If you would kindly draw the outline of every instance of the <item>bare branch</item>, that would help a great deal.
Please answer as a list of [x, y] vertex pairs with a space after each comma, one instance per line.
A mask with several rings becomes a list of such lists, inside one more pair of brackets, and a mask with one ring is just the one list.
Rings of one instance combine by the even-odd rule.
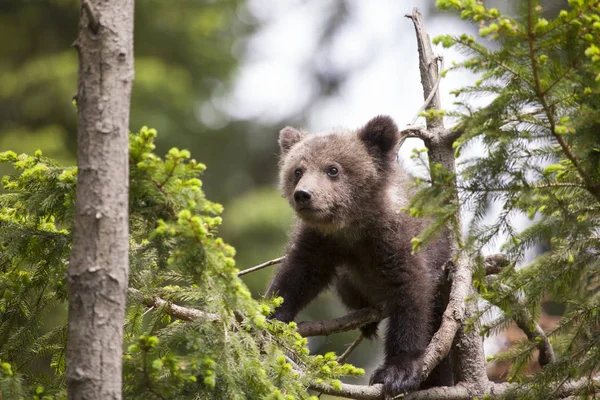
[[471, 285], [472, 277], [472, 271], [466, 260], [461, 256], [451, 274], [452, 282], [450, 296], [448, 305], [442, 316], [442, 322], [439, 329], [434, 335], [426, 351], [424, 358], [423, 379], [425, 379], [443, 358], [449, 353], [456, 334], [464, 318], [466, 306], [465, 301], [468, 296]]
[[381, 321], [385, 316], [385, 310], [382, 304], [371, 308], [365, 308], [352, 312], [341, 317], [329, 320], [313, 321], [306, 321], [298, 323], [298, 332], [305, 337], [327, 335], [356, 329], [366, 324]]
[[[473, 385], [465, 384], [461, 383], [453, 387], [438, 387], [412, 392], [400, 398], [403, 400], [471, 400], [476, 397], [480, 398], [487, 396], [494, 398], [507, 394], [510, 391], [515, 391], [515, 393], [524, 392], [530, 389], [528, 385], [522, 385], [514, 383], [490, 383], [484, 390]], [[359, 400], [383, 400], [382, 385], [379, 384], [371, 386], [343, 384], [341, 390], [335, 390], [333, 387], [323, 384], [311, 385], [311, 389], [330, 395]], [[556, 395], [560, 398], [578, 394], [582, 390], [591, 385], [595, 386], [596, 393], [598, 393], [598, 377], [595, 377], [590, 380], [586, 379], [567, 382], [557, 391]]]
[[460, 138], [464, 132], [463, 128], [460, 126], [453, 126], [455, 127], [446, 130], [442, 135], [442, 139], [444, 142], [452, 144], [455, 141]]
[[241, 276], [262, 269], [269, 266], [281, 263], [285, 258], [287, 256], [281, 256], [281, 257], [268, 261], [253, 267], [241, 271], [236, 275]]
[[[409, 125], [414, 125], [416, 122], [420, 114], [428, 107], [432, 100], [434, 96], [438, 93], [440, 81], [441, 81], [441, 76], [438, 75], [435, 83], [433, 88], [425, 100], [424, 103], [417, 112], [415, 116]], [[444, 66], [443, 61], [443, 57], [438, 55], [435, 59], [435, 62], [439, 61], [440, 65], [439, 70], [443, 70]]]
[[352, 352], [357, 347], [358, 347], [364, 338], [365, 337], [361, 334], [360, 334], [349, 347], [345, 350], [343, 354], [338, 357], [337, 362], [341, 364], [345, 363], [345, 362], [347, 358]]
[[[490, 384], [485, 367], [485, 358], [483, 346], [483, 339], [475, 329], [466, 330], [466, 325], [461, 323], [454, 340], [454, 359], [456, 363], [455, 376], [456, 380], [469, 385], [477, 392], [482, 392], [488, 390]], [[477, 301], [468, 301], [465, 308], [464, 321], [472, 317], [476, 310], [477, 306]], [[474, 288], [469, 285], [469, 298], [474, 292]]]
[[420, 139], [424, 141], [431, 139], [431, 135], [424, 127], [418, 126], [407, 126], [399, 132], [400, 138], [397, 147], [397, 149], [401, 148], [405, 140], [409, 138], [416, 138]]
[[86, 14], [89, 22], [88, 21], [88, 26], [93, 33], [97, 35], [99, 28], [99, 21], [90, 3], [90, 0], [81, 0], [82, 6], [85, 11]]
[[[441, 102], [439, 93], [436, 89], [436, 83], [439, 79], [439, 73], [436, 58], [433, 54], [428, 34], [425, 31], [420, 11], [415, 8], [412, 13], [404, 16], [410, 18], [413, 22], [416, 34], [419, 56], [419, 63], [422, 87], [423, 87], [424, 99], [429, 99], [431, 92], [435, 93], [429, 101], [426, 101], [427, 105], [437, 110], [441, 110]], [[427, 127], [429, 130], [441, 126], [441, 119], [427, 119]]]
[[166, 313], [171, 316], [186, 321], [191, 321], [201, 319], [211, 322], [216, 322], [220, 320], [220, 317], [216, 314], [205, 312], [197, 309], [179, 306], [163, 299], [158, 296], [145, 296], [138, 290], [134, 288], [128, 288], [128, 293], [138, 296], [142, 296], [142, 303], [148, 307], [163, 308]]
[[[552, 345], [540, 325], [536, 322], [534, 322], [529, 313], [525, 313], [526, 317], [515, 319], [517, 326], [525, 333], [529, 340], [535, 341], [539, 340], [537, 348], [539, 352], [538, 359], [539, 364], [543, 366], [555, 361], [555, 356]], [[527, 323], [531, 323], [531, 326]]]

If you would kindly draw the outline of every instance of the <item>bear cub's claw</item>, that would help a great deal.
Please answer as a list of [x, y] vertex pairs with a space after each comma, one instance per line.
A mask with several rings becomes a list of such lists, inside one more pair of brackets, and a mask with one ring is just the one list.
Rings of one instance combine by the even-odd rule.
[[383, 384], [384, 396], [386, 400], [391, 399], [401, 394], [413, 391], [418, 389], [420, 384], [420, 374], [418, 369], [409, 367], [408, 368], [404, 365], [388, 364], [384, 364], [377, 368], [371, 377], [370, 384], [374, 384], [379, 383]]

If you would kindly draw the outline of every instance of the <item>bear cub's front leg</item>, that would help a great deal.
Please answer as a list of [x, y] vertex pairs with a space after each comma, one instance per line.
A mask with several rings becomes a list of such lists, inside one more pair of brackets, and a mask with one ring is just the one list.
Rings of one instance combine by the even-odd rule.
[[395, 300], [388, 304], [389, 319], [385, 347], [386, 356], [385, 361], [373, 374], [371, 378], [371, 383], [382, 383], [386, 399], [391, 398], [400, 394], [417, 390], [421, 383], [423, 359], [428, 340], [428, 335], [430, 320], [427, 303], [423, 303], [423, 298], [416, 293], [412, 296], [405, 291], [395, 296]]

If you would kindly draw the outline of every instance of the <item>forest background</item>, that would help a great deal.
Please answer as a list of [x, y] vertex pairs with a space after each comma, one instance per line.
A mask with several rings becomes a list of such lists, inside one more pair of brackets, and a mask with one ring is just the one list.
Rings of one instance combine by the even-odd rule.
[[[146, 0], [136, 3], [135, 28], [136, 77], [131, 105], [131, 131], [146, 125], [158, 129], [157, 154], [162, 154], [172, 147], [188, 148], [196, 159], [209, 166], [204, 175], [204, 189], [210, 199], [225, 205], [221, 235], [237, 249], [237, 267], [243, 269], [282, 255], [292, 219], [291, 211], [276, 189], [278, 131], [286, 124], [317, 131], [339, 126], [356, 128], [378, 113], [391, 115], [401, 127], [411, 122], [422, 102], [416, 47], [412, 24], [403, 15], [418, 6], [428, 22], [429, 34], [476, 32], [476, 27], [448, 14], [438, 14], [433, 1], [287, 0], [180, 0], [174, 1]], [[76, 37], [79, 6], [77, 0], [4, 0], [0, 2], [0, 149], [33, 154], [37, 149], [67, 165], [75, 164], [76, 111], [72, 101], [77, 89], [77, 53], [70, 47]], [[332, 295], [324, 295], [300, 315], [301, 320], [327, 319], [343, 314], [343, 308]], [[363, 343], [347, 361], [366, 369], [365, 380], [381, 360], [381, 342]], [[310, 348], [317, 352], [334, 351], [341, 353], [356, 335], [352, 332], [328, 337], [311, 338]], [[454, 73], [439, 85], [443, 104], [450, 106], [453, 101], [450, 91], [473, 79], [466, 73]], [[267, 269], [244, 277], [256, 298], [262, 294], [274, 269]], [[516, 14], [517, 1], [487, 1], [485, 5]], [[410, 169], [410, 149], [423, 146], [418, 139], [408, 139], [400, 155]], [[449, 62], [463, 59], [458, 53], [438, 46], [435, 50]], [[567, 1], [542, 1], [551, 18]], [[494, 352], [502, 343], [499, 339], [486, 340], [486, 352]], [[63, 320], [67, 310], [56, 309], [54, 316]], [[3, 164], [0, 175], [10, 172]]]

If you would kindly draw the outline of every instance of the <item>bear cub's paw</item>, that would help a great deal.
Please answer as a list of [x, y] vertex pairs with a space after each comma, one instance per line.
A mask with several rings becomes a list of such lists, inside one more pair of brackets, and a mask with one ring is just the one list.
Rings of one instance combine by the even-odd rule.
[[377, 368], [371, 377], [370, 384], [374, 384], [379, 383], [383, 384], [383, 390], [385, 399], [392, 399], [396, 396], [419, 389], [421, 372], [419, 367], [417, 369], [415, 363], [408, 362], [408, 365], [384, 364]]
[[363, 336], [364, 337], [368, 339], [377, 339], [378, 337], [378, 322], [373, 322], [375, 323], [370, 323], [363, 326], [360, 329]]

